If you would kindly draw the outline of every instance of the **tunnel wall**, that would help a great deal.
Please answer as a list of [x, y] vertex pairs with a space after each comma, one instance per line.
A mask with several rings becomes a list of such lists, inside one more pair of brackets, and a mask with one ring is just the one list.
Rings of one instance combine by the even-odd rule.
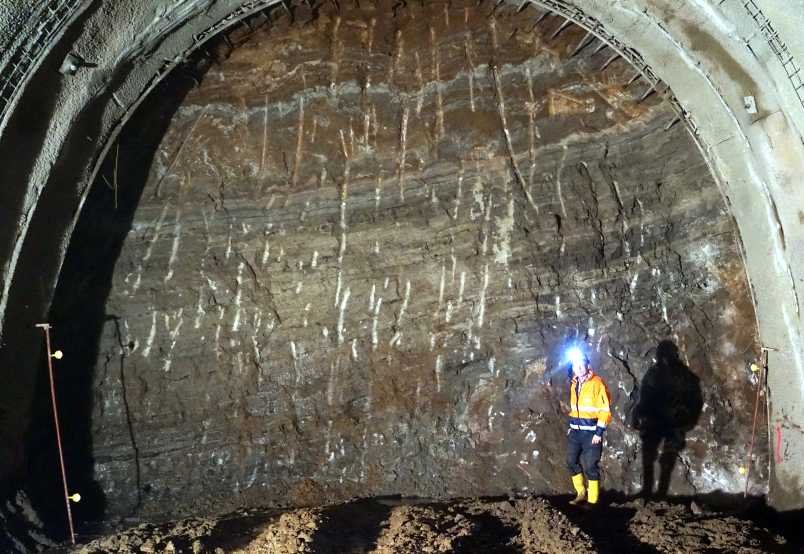
[[[677, 115], [659, 96], [640, 102], [643, 88], [628, 86], [633, 70], [623, 60], [600, 70], [608, 55], [569, 56], [583, 32], [579, 27], [548, 43], [552, 27], [526, 34], [540, 15], [500, 12], [493, 18], [471, 3], [432, 3], [426, 8], [399, 9], [393, 18], [381, 8], [322, 10], [310, 21], [280, 17], [208, 71], [178, 109], [157, 152], [112, 277], [98, 355], [76, 366], [95, 364], [92, 423], [94, 474], [106, 496], [109, 513], [155, 512], [234, 502], [316, 504], [365, 495], [494, 496], [517, 490], [545, 493], [567, 489], [564, 456], [566, 373], [562, 360], [567, 345], [585, 343], [612, 392], [615, 413], [604, 460], [607, 488], [635, 494], [642, 489], [642, 442], [633, 420], [645, 374], [666, 371], [662, 395], [691, 413], [679, 428], [681, 457], [672, 478], [670, 493], [739, 492], [743, 485], [732, 478], [744, 462], [753, 399], [747, 364], [757, 356], [755, 320], [734, 226], [712, 175], [683, 124], [666, 129]], [[101, 250], [115, 217], [107, 185], [98, 185], [106, 201], [89, 202], [72, 242], [52, 318], [73, 348], [94, 353], [97, 323], [74, 314], [107, 295], [106, 281], [88, 282], [100, 259], [115, 259]], [[657, 347], [664, 340], [677, 345], [682, 356], [675, 367], [659, 367]], [[125, 160], [119, 170], [122, 188], [134, 186]], [[141, 132], [133, 123], [122, 136]], [[71, 264], [73, 255], [90, 263]]]
[[[685, 108], [693, 116], [704, 153], [711, 162], [739, 226], [763, 343], [770, 347], [771, 427], [775, 436], [771, 501], [780, 508], [800, 507], [800, 457], [802, 372], [798, 286], [802, 273], [787, 244], [800, 244], [799, 199], [793, 185], [800, 174], [800, 133], [802, 117], [789, 64], [800, 58], [801, 39], [790, 32], [795, 13], [787, 2], [723, 3], [716, 7], [706, 2], [687, 3], [670, 11], [661, 3], [624, 2], [591, 2], [581, 6], [609, 30], [638, 49], [676, 93]], [[191, 29], [217, 29], [262, 6], [253, 1], [234, 11], [232, 5], [187, 3], [169, 20], [158, 4], [143, 10], [126, 2], [89, 13], [70, 44], [54, 44], [47, 51], [55, 61], [71, 47], [79, 50], [98, 67], [64, 78], [50, 109], [42, 112], [52, 123], [40, 122], [41, 142], [23, 140], [34, 147], [22, 152], [5, 147], [3, 159], [15, 159], [29, 188], [3, 198], [5, 213], [3, 243], [4, 272], [2, 306], [5, 361], [21, 359], [38, 349], [36, 337], [10, 335], [8, 321], [13, 319], [21, 328], [45, 315], [60, 263], [60, 256], [50, 257], [51, 266], [34, 298], [12, 286], [14, 275], [35, 273], [22, 267], [29, 248], [24, 246], [34, 205], [48, 218], [46, 204], [37, 204], [57, 155], [67, 140], [74, 145], [70, 158], [76, 188], [54, 196], [63, 209], [63, 222], [52, 228], [55, 252], [65, 252], [70, 232], [94, 166], [104, 149], [77, 149], [77, 133], [70, 139], [66, 130], [90, 114], [97, 119], [98, 146], [103, 145], [156, 76], [181, 59], [174, 57], [192, 47]], [[741, 107], [747, 81], [735, 78], [735, 68], [743, 74], [762, 76], [749, 82], [760, 100], [761, 117], [749, 117]], [[18, 404], [5, 421], [25, 422], [31, 387], [30, 379], [11, 394]], [[4, 144], [20, 144], [18, 131], [10, 114], [3, 114]], [[16, 450], [18, 425], [4, 424], [6, 450]], [[132, 34], [99, 32], [116, 26]], [[181, 32], [170, 33], [184, 17], [188, 19]], [[757, 218], [754, 208], [760, 203], [765, 214]], [[207, 37], [202, 31], [193, 37], [200, 42]], [[126, 59], [137, 59], [137, 65], [125, 66]]]

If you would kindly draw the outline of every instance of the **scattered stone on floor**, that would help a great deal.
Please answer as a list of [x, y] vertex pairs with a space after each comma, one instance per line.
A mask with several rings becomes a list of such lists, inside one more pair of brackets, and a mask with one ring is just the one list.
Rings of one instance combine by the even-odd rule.
[[504, 500], [474, 499], [448, 502], [414, 503], [362, 500], [340, 505], [287, 511], [283, 513], [246, 510], [219, 518], [193, 518], [160, 526], [146, 524], [69, 549], [59, 551], [85, 554], [108, 553], [165, 553], [180, 552], [226, 554], [354, 554], [493, 553], [562, 554], [569, 552], [599, 553], [642, 552], [649, 553], [714, 552], [751, 554], [769, 552], [793, 552], [797, 550], [784, 537], [749, 520], [707, 509], [695, 514], [688, 505], [663, 502], [644, 503], [633, 501], [582, 508], [569, 507], [562, 498], [529, 497]]

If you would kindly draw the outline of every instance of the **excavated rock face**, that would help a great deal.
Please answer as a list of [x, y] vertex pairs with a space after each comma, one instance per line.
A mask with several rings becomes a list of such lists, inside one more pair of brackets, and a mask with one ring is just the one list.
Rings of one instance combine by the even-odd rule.
[[631, 416], [654, 413], [638, 407], [643, 377], [689, 410], [677, 433], [685, 438], [669, 491], [741, 490], [739, 471], [750, 435], [754, 396], [745, 362], [757, 355], [755, 320], [733, 221], [704, 160], [687, 132], [660, 94], [642, 98], [646, 85], [630, 82], [635, 70], [592, 43], [572, 56], [585, 32], [571, 26], [551, 39], [560, 22], [520, 13], [464, 1], [418, 3], [344, 2], [315, 10], [274, 11], [250, 37], [232, 36], [233, 48], [180, 103], [159, 142], [147, 175], [138, 181], [145, 130], [132, 124], [124, 133], [119, 154], [117, 209], [110, 172], [98, 183], [74, 238], [54, 308], [56, 328], [71, 349], [82, 352], [89, 366], [75, 369], [93, 407], [84, 447], [108, 515], [157, 514], [218, 509], [237, 503], [316, 504], [349, 497], [394, 494], [440, 497], [568, 490], [564, 464], [566, 375], [562, 360], [567, 344], [583, 343], [611, 392], [614, 413], [603, 460], [605, 487], [637, 493], [642, 481], [641, 439]]

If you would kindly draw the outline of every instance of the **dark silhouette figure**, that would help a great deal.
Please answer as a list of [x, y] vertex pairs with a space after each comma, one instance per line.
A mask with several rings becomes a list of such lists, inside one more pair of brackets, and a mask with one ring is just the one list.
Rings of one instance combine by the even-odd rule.
[[702, 408], [703, 402], [699, 378], [680, 360], [677, 346], [672, 341], [666, 340], [659, 343], [656, 350], [656, 362], [643, 377], [638, 404], [635, 410], [634, 424], [640, 433], [642, 444], [643, 478], [642, 497], [647, 498], [653, 497], [655, 480], [654, 465], [658, 458], [660, 470], [658, 486], [654, 491], [657, 496], [666, 496], [677, 459], [684, 447], [686, 434], [697, 424]]

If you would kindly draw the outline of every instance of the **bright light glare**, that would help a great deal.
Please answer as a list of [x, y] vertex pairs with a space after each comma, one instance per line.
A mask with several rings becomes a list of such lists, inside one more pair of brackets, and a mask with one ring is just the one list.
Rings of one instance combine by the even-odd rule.
[[567, 351], [567, 359], [574, 365], [583, 363], [585, 359], [583, 352], [577, 347], [573, 347]]

